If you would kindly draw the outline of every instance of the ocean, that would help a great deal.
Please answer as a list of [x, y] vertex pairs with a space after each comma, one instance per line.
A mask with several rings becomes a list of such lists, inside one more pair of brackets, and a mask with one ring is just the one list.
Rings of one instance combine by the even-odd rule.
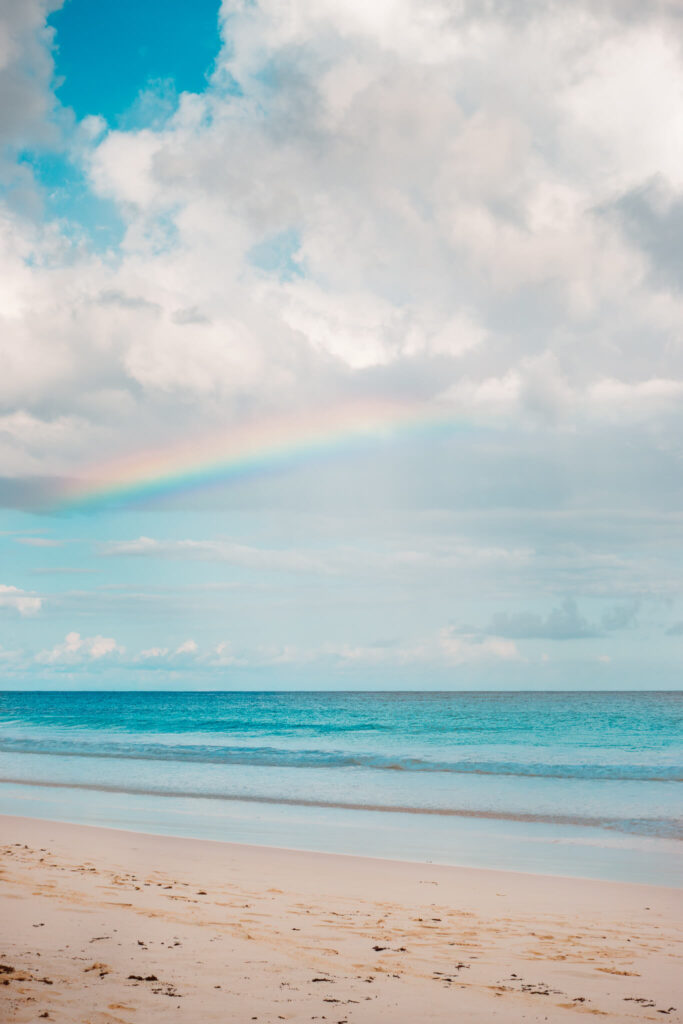
[[203, 838], [401, 859], [675, 885], [683, 885], [683, 694], [674, 692], [560, 693], [155, 692], [0, 692], [0, 813]]

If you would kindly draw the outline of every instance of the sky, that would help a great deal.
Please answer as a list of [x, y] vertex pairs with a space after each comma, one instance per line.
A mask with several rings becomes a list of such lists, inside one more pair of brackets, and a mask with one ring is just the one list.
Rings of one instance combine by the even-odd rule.
[[0, 0], [0, 689], [668, 689], [680, 687], [683, 646], [683, 483], [683, 9], [677, 0], [374, 0], [97, 0]]

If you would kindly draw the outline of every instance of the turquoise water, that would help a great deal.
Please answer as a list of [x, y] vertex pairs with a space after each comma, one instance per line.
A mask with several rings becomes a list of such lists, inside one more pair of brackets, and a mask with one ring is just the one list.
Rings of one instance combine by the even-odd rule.
[[676, 884], [682, 884], [683, 694], [676, 693], [93, 693], [0, 693], [0, 812], [212, 838], [351, 853]]

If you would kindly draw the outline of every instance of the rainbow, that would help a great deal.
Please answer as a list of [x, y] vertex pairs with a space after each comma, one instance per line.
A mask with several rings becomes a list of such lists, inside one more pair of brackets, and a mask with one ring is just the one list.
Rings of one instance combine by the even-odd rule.
[[92, 467], [62, 485], [52, 504], [52, 511], [94, 511], [101, 508], [141, 503], [165, 496], [232, 482], [292, 467], [314, 459], [342, 454], [359, 446], [410, 436], [449, 434], [463, 428], [463, 423], [439, 408], [374, 399], [363, 403], [355, 402], [297, 415], [252, 422], [225, 429], [213, 436], [177, 443], [165, 449], [141, 449], [126, 457]]

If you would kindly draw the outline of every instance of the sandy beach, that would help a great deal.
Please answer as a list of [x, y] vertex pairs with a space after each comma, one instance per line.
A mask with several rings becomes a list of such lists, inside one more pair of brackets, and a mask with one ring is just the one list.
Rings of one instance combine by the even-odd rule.
[[592, 1015], [619, 1021], [683, 1020], [681, 990], [683, 943], [681, 890], [329, 855], [142, 834], [3, 816], [0, 820], [1, 878], [0, 1019], [8, 1024], [46, 1020], [84, 1024], [151, 1022], [325, 1021], [337, 1024], [428, 1021], [573, 1021]]

